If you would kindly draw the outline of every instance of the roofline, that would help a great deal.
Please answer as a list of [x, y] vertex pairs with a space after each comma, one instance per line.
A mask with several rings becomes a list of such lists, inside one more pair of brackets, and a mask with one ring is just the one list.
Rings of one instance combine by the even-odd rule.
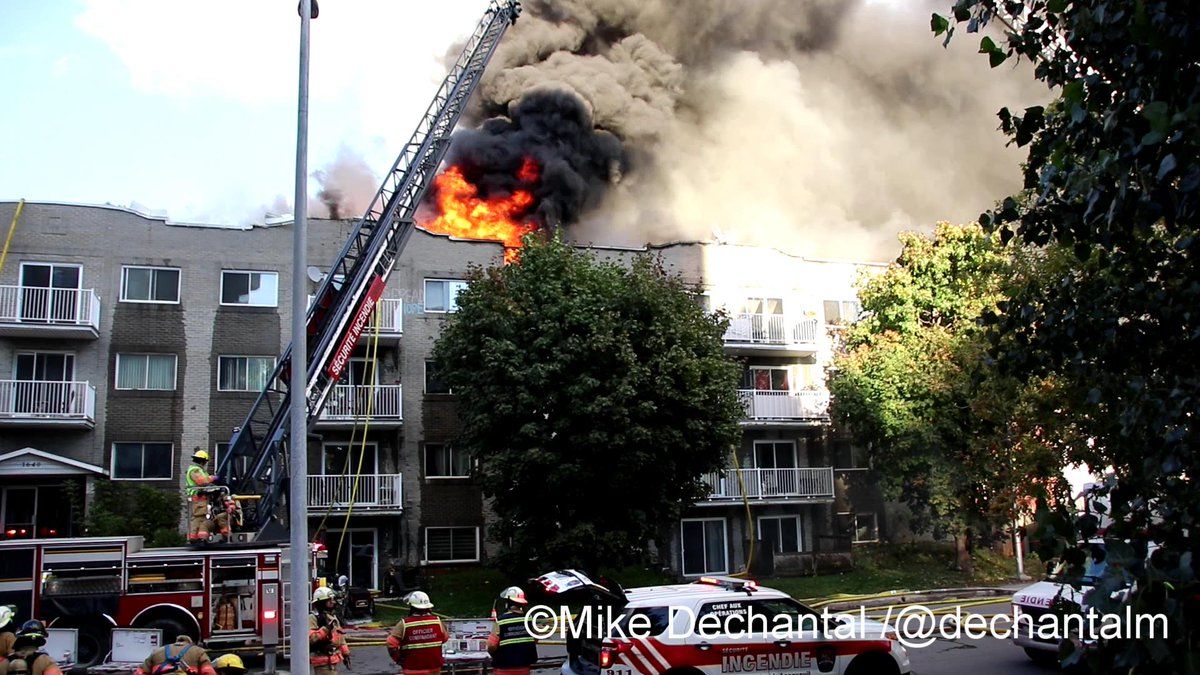
[[30, 447], [21, 449], [0, 455], [0, 462], [27, 455], [33, 455], [49, 461], [57, 462], [63, 464], [107, 476], [109, 471], [99, 466], [90, 464]]

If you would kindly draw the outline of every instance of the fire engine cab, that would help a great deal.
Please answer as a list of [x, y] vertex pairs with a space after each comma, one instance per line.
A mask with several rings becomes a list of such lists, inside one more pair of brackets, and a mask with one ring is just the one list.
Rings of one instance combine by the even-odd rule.
[[[110, 649], [112, 627], [159, 628], [167, 641], [183, 633], [210, 649], [225, 651], [259, 651], [267, 645], [286, 646], [289, 587], [289, 555], [287, 546], [261, 546], [242, 548], [143, 548], [142, 536], [19, 540], [0, 542], [0, 604], [15, 604], [18, 616], [42, 618], [52, 628], [78, 629], [77, 666], [101, 663]], [[318, 570], [323, 552], [314, 550], [311, 570]], [[298, 597], [307, 597], [308, 588]]]

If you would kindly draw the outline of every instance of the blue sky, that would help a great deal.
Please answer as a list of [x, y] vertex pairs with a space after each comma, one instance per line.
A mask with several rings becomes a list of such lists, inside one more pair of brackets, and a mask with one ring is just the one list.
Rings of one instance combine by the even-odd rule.
[[[0, 199], [131, 205], [168, 211], [171, 220], [236, 223], [281, 203], [289, 209], [294, 191], [300, 23], [295, 0], [0, 0], [0, 89], [5, 92], [0, 110]], [[449, 48], [471, 33], [489, 0], [320, 0], [320, 17], [312, 22], [308, 161], [310, 173], [331, 165], [340, 155], [361, 157], [376, 175], [388, 170], [446, 73], [443, 58]], [[310, 196], [320, 186], [309, 180]]]

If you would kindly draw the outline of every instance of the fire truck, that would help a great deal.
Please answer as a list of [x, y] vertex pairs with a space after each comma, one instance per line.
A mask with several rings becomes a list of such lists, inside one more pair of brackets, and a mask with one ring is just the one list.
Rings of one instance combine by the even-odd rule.
[[[166, 639], [184, 633], [213, 650], [257, 650], [270, 645], [287, 646], [287, 598], [307, 601], [309, 589], [293, 595], [289, 586], [288, 530], [307, 523], [287, 524], [288, 437], [291, 394], [304, 397], [309, 434], [370, 318], [395, 263], [415, 227], [414, 216], [445, 156], [454, 128], [506, 29], [515, 22], [521, 10], [518, 0], [492, 0], [411, 137], [319, 287], [307, 312], [307, 380], [292, 391], [290, 344], [241, 426], [234, 429], [229, 450], [221, 454], [217, 471], [240, 506], [241, 517], [230, 542], [195, 548], [145, 548], [141, 537], [34, 539], [0, 542], [0, 603], [16, 604], [18, 616], [43, 618], [52, 627], [79, 629], [78, 666], [98, 663], [109, 653], [112, 627], [161, 628]], [[320, 573], [322, 555], [315, 548], [312, 568]]]

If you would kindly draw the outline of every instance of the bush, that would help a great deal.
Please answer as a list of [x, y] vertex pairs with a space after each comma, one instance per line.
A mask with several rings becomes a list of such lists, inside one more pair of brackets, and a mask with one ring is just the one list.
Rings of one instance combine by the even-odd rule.
[[85, 519], [85, 535], [90, 536], [143, 536], [148, 547], [158, 547], [182, 545], [184, 538], [178, 527], [183, 506], [181, 494], [168, 492], [149, 486], [109, 482], [96, 484], [94, 500]]

